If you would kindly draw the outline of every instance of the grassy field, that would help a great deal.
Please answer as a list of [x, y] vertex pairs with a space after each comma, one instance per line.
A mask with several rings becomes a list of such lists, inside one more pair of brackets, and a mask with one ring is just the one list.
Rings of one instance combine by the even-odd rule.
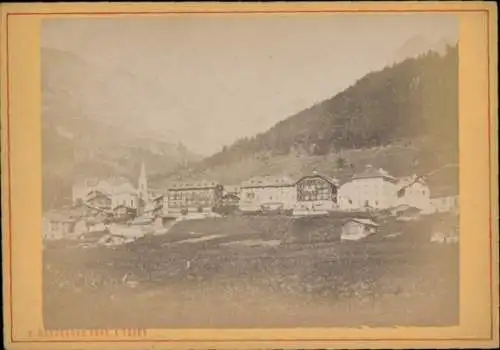
[[[44, 315], [46, 328], [110, 328], [123, 327], [172, 328], [334, 326], [450, 325], [458, 323], [458, 244], [429, 244], [430, 222], [386, 223], [380, 233], [363, 241], [353, 242], [340, 242], [340, 221], [336, 219], [310, 219], [300, 220], [283, 217], [235, 217], [181, 222], [164, 235], [145, 237], [129, 244], [111, 248], [47, 247], [44, 252]], [[388, 238], [388, 233], [405, 232], [400, 237]], [[269, 241], [282, 243], [270, 245]]]

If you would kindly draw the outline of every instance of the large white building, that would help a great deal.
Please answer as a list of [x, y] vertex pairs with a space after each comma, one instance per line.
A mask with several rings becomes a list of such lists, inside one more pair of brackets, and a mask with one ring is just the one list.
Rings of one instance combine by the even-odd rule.
[[275, 209], [289, 210], [293, 209], [297, 200], [297, 193], [294, 180], [286, 176], [267, 176], [265, 177], [255, 177], [241, 184], [241, 192], [239, 206], [241, 211], [246, 212], [250, 212], [262, 210], [266, 208]]
[[363, 172], [356, 174], [350, 179], [342, 184], [339, 188], [338, 192], [339, 208], [341, 210], [352, 211], [372, 209], [377, 210], [392, 208], [397, 202], [397, 197], [398, 181], [382, 169], [376, 169], [368, 165]]

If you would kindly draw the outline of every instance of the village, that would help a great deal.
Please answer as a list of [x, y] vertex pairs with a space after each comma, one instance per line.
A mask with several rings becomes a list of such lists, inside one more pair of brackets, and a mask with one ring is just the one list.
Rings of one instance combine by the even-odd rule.
[[[426, 176], [395, 178], [383, 170], [368, 166], [349, 177], [337, 179], [313, 172], [297, 178], [269, 176], [249, 179], [234, 187], [215, 182], [173, 183], [162, 191], [150, 189], [146, 169], [143, 164], [136, 186], [124, 178], [86, 179], [73, 185], [72, 206], [47, 212], [44, 217], [44, 290], [47, 326], [56, 327], [70, 323], [75, 328], [132, 325], [136, 327], [192, 327], [208, 324], [219, 327], [252, 326], [295, 324], [297, 314], [313, 313], [314, 317], [304, 319], [305, 324], [344, 324], [362, 318], [373, 325], [407, 324], [418, 317], [427, 324], [451, 323], [456, 321], [458, 251], [458, 196], [452, 186], [434, 187]], [[437, 315], [429, 311], [423, 319], [414, 306], [424, 302], [439, 305], [448, 311]], [[73, 318], [59, 305], [73, 305], [71, 309], [83, 317]], [[113, 311], [103, 319], [100, 313], [113, 305]], [[344, 303], [354, 303], [350, 311], [342, 310]], [[384, 319], [382, 310], [390, 307], [392, 311]], [[148, 317], [139, 319], [133, 315], [143, 313]], [[280, 298], [283, 308], [274, 302], [275, 298]], [[242, 305], [255, 311], [255, 318]], [[381, 310], [375, 308], [376, 302], [384, 305]]]
[[[87, 178], [75, 183], [72, 192], [72, 205], [44, 213], [43, 237], [45, 241], [70, 240], [82, 241], [82, 245], [114, 245], [128, 243], [144, 236], [166, 234], [173, 225], [180, 221], [212, 218], [222, 220], [226, 217], [241, 215], [276, 215], [294, 218], [331, 216], [343, 219], [342, 240], [358, 240], [375, 233], [380, 225], [377, 218], [390, 216], [402, 221], [409, 221], [436, 214], [458, 215], [458, 194], [453, 185], [430, 189], [425, 177], [416, 175], [400, 178], [393, 177], [383, 169], [376, 169], [370, 165], [349, 177], [338, 179], [314, 172], [297, 178], [286, 176], [269, 176], [252, 178], [238, 185], [226, 185], [211, 181], [188, 183], [175, 183], [164, 189], [149, 189], [146, 168], [143, 162], [136, 186], [129, 180], [119, 177], [104, 179]], [[441, 232], [434, 233], [433, 241], [457, 241], [457, 231]]]

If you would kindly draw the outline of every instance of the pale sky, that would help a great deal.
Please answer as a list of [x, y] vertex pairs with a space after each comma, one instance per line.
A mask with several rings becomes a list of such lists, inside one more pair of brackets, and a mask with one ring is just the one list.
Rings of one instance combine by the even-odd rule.
[[370, 71], [381, 69], [392, 62], [404, 44], [419, 35], [431, 41], [442, 39], [456, 40], [458, 33], [458, 18], [450, 14], [306, 14], [296, 15], [222, 15], [76, 19], [61, 19], [45, 20], [42, 27], [42, 46], [71, 52], [95, 67], [95, 74], [108, 76], [112, 71], [113, 94], [99, 101], [107, 101], [98, 109], [112, 115], [134, 128], [152, 130], [166, 135], [173, 141], [180, 140], [193, 151], [207, 155], [243, 136], [250, 136], [266, 130], [279, 121], [343, 90]]

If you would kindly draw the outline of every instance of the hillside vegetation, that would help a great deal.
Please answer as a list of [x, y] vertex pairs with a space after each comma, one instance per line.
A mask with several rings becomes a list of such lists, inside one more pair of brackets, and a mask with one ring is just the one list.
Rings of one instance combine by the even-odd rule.
[[342, 92], [278, 123], [267, 131], [250, 138], [243, 138], [193, 166], [176, 172], [176, 177], [186, 179], [210, 178], [225, 182], [238, 182], [252, 176], [282, 173], [295, 174], [317, 170], [337, 174], [350, 173], [369, 163], [399, 175], [429, 171], [441, 165], [458, 162], [458, 46], [448, 46], [444, 55], [431, 51], [418, 57], [408, 59], [376, 72], [370, 73]]

